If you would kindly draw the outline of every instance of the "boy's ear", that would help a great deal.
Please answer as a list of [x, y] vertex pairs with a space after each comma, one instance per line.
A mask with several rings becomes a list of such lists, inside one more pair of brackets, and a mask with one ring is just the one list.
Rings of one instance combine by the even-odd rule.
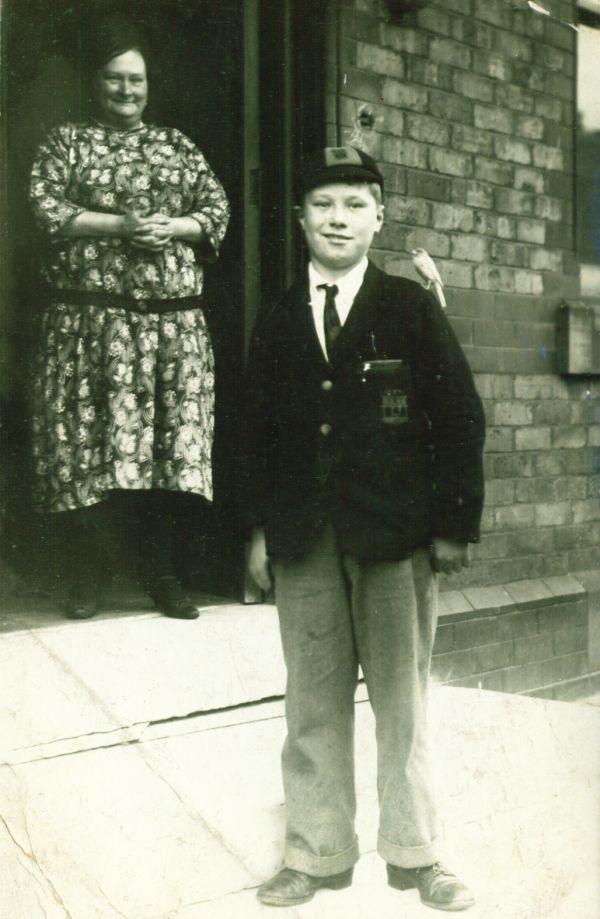
[[299, 205], [293, 206], [293, 211], [299, 222], [303, 230], [304, 228], [304, 210], [303, 206]]
[[376, 232], [380, 231], [383, 225], [384, 221], [384, 215], [385, 205], [379, 204], [377, 210], [378, 228]]

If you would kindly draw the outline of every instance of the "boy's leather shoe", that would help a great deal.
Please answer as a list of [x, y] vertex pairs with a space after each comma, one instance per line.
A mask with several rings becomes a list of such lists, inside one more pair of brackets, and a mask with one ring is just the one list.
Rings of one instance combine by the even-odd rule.
[[317, 890], [322, 889], [340, 890], [351, 885], [353, 872], [352, 868], [340, 874], [322, 877], [318, 877], [306, 874], [290, 868], [284, 868], [279, 873], [259, 887], [257, 891], [257, 897], [262, 904], [283, 907], [299, 905], [312, 899]]
[[175, 576], [168, 575], [157, 578], [146, 587], [157, 608], [169, 617], [189, 620], [198, 618], [199, 612], [197, 606], [185, 592]]
[[454, 875], [438, 863], [429, 866], [409, 869], [387, 864], [388, 884], [397, 889], [404, 890], [415, 888], [419, 890], [421, 900], [423, 904], [432, 908], [447, 911], [457, 911], [466, 909], [474, 905], [474, 897], [465, 885]]

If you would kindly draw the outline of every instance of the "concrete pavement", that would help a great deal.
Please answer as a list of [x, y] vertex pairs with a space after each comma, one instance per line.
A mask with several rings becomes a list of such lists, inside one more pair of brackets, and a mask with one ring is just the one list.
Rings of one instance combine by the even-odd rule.
[[[132, 604], [126, 615], [106, 614], [85, 624], [52, 619], [52, 611], [21, 612], [14, 630], [0, 635], [0, 873], [0, 919], [251, 919], [273, 915], [285, 919], [415, 919], [436, 914], [419, 904], [415, 892], [398, 893], [385, 886], [385, 869], [375, 852], [376, 818], [374, 726], [363, 686], [357, 694], [357, 746], [358, 828], [362, 855], [350, 890], [319, 893], [311, 903], [292, 910], [273, 910], [256, 903], [254, 887], [279, 867], [284, 812], [278, 757], [285, 731], [282, 697], [285, 677], [273, 608], [212, 605], [194, 623], [169, 620]], [[467, 914], [474, 919], [577, 919], [600, 913], [600, 704], [565, 703], [434, 685], [430, 698], [434, 769], [447, 862], [474, 888], [478, 904]]]

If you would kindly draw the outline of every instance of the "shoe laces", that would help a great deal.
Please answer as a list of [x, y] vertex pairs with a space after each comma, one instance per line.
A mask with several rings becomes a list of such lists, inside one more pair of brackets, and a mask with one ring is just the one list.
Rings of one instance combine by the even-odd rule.
[[440, 875], [448, 875], [449, 873], [444, 867], [441, 863], [437, 862], [429, 866], [425, 866], [417, 869], [418, 873], [430, 873], [434, 877]]

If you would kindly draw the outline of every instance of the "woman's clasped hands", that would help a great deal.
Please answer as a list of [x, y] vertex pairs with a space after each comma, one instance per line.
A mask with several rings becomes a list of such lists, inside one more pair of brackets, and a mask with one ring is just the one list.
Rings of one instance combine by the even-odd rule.
[[168, 245], [175, 233], [174, 222], [172, 218], [160, 213], [156, 213], [145, 217], [129, 214], [123, 218], [123, 226], [127, 237], [133, 247], [149, 251], [161, 251]]

